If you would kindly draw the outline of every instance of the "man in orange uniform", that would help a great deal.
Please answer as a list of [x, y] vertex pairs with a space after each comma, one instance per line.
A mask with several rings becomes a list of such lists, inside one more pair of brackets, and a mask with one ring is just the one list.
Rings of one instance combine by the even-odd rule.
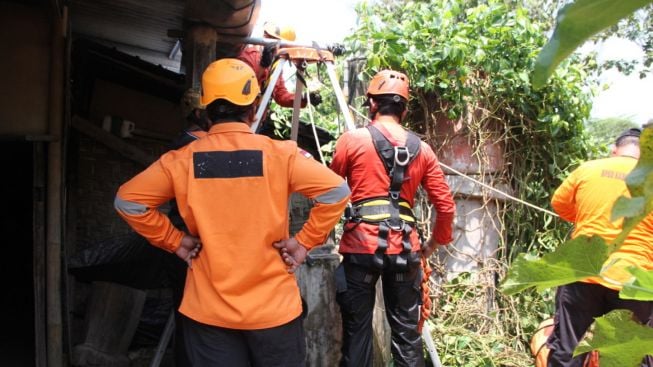
[[[304, 336], [300, 316], [302, 307], [295, 277], [288, 273], [305, 258], [306, 250], [321, 244], [338, 221], [349, 197], [349, 189], [343, 180], [297, 147], [293, 141], [277, 141], [249, 132], [260, 87], [253, 72], [242, 60], [222, 59], [209, 65], [202, 77], [202, 100], [212, 125], [207, 136], [166, 154], [145, 170], [120, 187], [114, 203], [118, 212], [130, 225], [154, 245], [175, 253], [189, 263], [184, 295], [179, 311], [185, 316], [182, 326], [191, 363], [196, 366], [304, 366], [305, 352]], [[312, 199], [315, 204], [306, 223], [294, 238], [288, 238], [288, 200], [291, 192], [299, 192]], [[156, 208], [174, 198], [189, 233], [181, 232]], [[280, 249], [297, 261], [289, 270], [280, 257]]]
[[[452, 225], [455, 209], [454, 201], [434, 153], [431, 148], [413, 133], [404, 129], [401, 123], [406, 114], [409, 95], [409, 82], [407, 76], [397, 71], [383, 70], [375, 75], [367, 91], [367, 103], [372, 121], [371, 126], [344, 133], [337, 142], [331, 168], [347, 180], [352, 192], [352, 206], [339, 247], [343, 262], [336, 272], [337, 300], [341, 308], [344, 332], [341, 366], [372, 366], [372, 319], [375, 300], [375, 283], [382, 277], [387, 316], [392, 332], [392, 353], [396, 366], [424, 366], [422, 339], [417, 327], [420, 311], [421, 256], [429, 257], [436, 245], [446, 245], [452, 241]], [[422, 247], [415, 228], [415, 218], [412, 212], [415, 194], [421, 183], [437, 213], [434, 229], [430, 240]]]
[[[570, 174], [555, 192], [552, 199], [552, 207], [564, 220], [574, 223], [575, 227], [571, 237], [586, 236], [600, 236], [608, 243], [614, 240], [622, 229], [623, 220], [611, 221], [611, 214], [613, 205], [619, 196], [630, 196], [624, 179], [635, 166], [640, 154], [639, 143], [640, 129], [629, 129], [617, 138], [611, 157], [586, 162]], [[632, 310], [637, 318], [642, 322], [653, 326], [653, 302], [648, 302], [620, 299], [618, 294], [621, 287], [600, 278], [590, 278], [585, 281], [577, 282], [559, 287], [556, 294], [556, 305], [554, 330], [547, 342], [551, 350], [548, 361], [548, 367], [569, 366], [582, 367], [586, 354], [572, 358], [573, 352], [579, 341], [596, 317], [602, 316], [612, 310], [621, 308]], [[648, 217], [630, 233], [622, 246], [610, 256], [605, 265], [615, 262], [604, 272], [604, 276], [618, 282], [625, 282], [630, 276], [625, 269], [632, 265], [645, 269], [653, 269], [653, 214]], [[647, 366], [653, 366], [649, 356]]]

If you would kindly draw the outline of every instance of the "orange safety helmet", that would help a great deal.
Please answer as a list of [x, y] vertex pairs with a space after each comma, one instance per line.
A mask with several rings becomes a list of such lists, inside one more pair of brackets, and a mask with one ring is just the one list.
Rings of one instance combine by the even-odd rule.
[[205, 106], [218, 99], [223, 99], [240, 106], [246, 106], [252, 104], [256, 99], [261, 91], [255, 74], [251, 67], [244, 62], [237, 59], [227, 58], [215, 61], [207, 67], [202, 76], [202, 87], [201, 104]]
[[382, 70], [375, 75], [371, 81], [367, 90], [367, 98], [374, 95], [395, 94], [400, 96], [407, 100], [409, 99], [409, 80], [407, 76], [400, 72], [392, 70]]
[[295, 31], [292, 27], [288, 26], [279, 26], [271, 22], [266, 22], [263, 27], [264, 33], [268, 38], [272, 38], [280, 40], [289, 41], [291, 42], [296, 40], [296, 35]]

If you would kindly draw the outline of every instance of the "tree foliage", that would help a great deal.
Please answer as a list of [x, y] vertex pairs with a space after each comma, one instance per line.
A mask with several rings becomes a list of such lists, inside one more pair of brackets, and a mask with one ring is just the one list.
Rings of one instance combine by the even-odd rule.
[[[359, 27], [351, 37], [349, 48], [357, 55], [366, 55], [367, 64], [360, 77], [364, 80], [381, 68], [391, 68], [405, 71], [411, 79], [412, 103], [412, 127], [432, 139], [434, 123], [461, 123], [475, 146], [480, 147], [490, 138], [506, 145], [506, 165], [502, 176], [508, 180], [517, 197], [544, 207], [548, 206], [549, 193], [557, 186], [567, 170], [586, 158], [593, 148], [586, 139], [583, 123], [589, 115], [588, 77], [579, 59], [567, 62], [544, 89], [532, 90], [530, 76], [536, 56], [546, 41], [543, 25], [532, 21], [527, 9], [509, 6], [499, 0], [477, 1], [475, 6], [464, 0], [443, 0], [439, 1], [387, 1], [374, 5], [364, 3], [359, 6]], [[515, 254], [527, 249], [538, 252], [544, 247], [552, 250], [568, 228], [551, 218], [511, 203], [512, 218], [506, 219], [510, 246]], [[488, 136], [488, 130], [495, 130], [500, 136]], [[444, 144], [434, 138], [431, 143]]]
[[559, 63], [567, 57], [590, 37], [616, 23], [621, 19], [631, 14], [636, 10], [650, 4], [652, 0], [623, 0], [619, 1], [609, 0], [577, 0], [566, 5], [558, 12], [556, 28], [550, 40], [541, 51], [538, 57], [533, 75], [533, 86], [540, 89]]
[[629, 118], [619, 117], [611, 117], [602, 119], [590, 120], [586, 125], [587, 133], [597, 150], [598, 155], [590, 157], [593, 158], [606, 157], [610, 146], [614, 144], [616, 139], [620, 133], [630, 128], [634, 128], [639, 126]]

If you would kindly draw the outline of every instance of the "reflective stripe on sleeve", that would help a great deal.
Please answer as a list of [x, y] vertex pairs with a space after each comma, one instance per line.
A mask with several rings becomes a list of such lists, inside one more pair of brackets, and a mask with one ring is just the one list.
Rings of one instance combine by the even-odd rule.
[[347, 182], [343, 181], [339, 186], [332, 189], [327, 192], [316, 197], [315, 201], [326, 204], [334, 204], [339, 202], [345, 198], [350, 194], [350, 190]]
[[138, 203], [124, 200], [118, 196], [116, 196], [114, 201], [114, 205], [115, 209], [125, 214], [130, 215], [139, 215], [147, 213], [147, 208], [145, 205]]

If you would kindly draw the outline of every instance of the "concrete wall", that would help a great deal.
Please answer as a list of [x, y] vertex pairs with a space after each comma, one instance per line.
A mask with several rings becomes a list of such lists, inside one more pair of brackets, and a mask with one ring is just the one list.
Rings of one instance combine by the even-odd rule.
[[11, 2], [0, 1], [0, 45], [3, 52], [0, 58], [0, 70], [2, 70], [2, 82], [0, 82], [0, 135], [31, 135], [46, 134], [48, 129], [48, 102], [50, 55], [50, 43], [51, 37], [49, 16], [43, 7], [33, 7]]

